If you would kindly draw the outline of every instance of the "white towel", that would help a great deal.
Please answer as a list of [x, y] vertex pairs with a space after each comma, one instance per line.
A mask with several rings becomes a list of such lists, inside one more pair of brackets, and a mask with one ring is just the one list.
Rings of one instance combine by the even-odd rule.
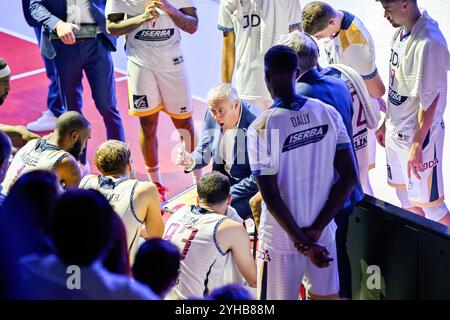
[[[446, 86], [447, 71], [450, 70], [450, 57], [446, 41], [439, 28], [438, 23], [429, 16], [426, 11], [423, 11], [421, 16], [415, 24], [411, 32], [410, 37], [404, 49], [402, 59], [396, 76], [398, 80], [399, 85], [397, 93], [402, 96], [420, 97], [421, 106], [429, 107], [439, 92], [446, 92], [445, 84]], [[401, 29], [395, 33], [393, 41], [399, 36]], [[428, 61], [431, 61], [439, 63], [428, 63]]]
[[363, 111], [365, 118], [367, 122], [367, 128], [372, 129], [377, 128], [381, 116], [377, 100], [371, 97], [363, 79], [356, 70], [346, 65], [340, 64], [334, 64], [329, 66], [334, 68], [343, 74], [353, 85], [355, 89]]

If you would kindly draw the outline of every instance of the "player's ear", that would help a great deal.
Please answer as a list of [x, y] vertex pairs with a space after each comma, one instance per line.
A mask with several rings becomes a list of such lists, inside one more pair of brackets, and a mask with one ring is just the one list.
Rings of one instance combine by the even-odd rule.
[[73, 141], [77, 141], [79, 139], [79, 135], [80, 136], [78, 131], [72, 131], [70, 134], [70, 140]]
[[231, 199], [232, 201], [231, 195], [229, 195], [227, 201], [227, 205], [230, 205], [231, 203]]
[[200, 203], [200, 199], [198, 195], [197, 194], [196, 202], [198, 206]]

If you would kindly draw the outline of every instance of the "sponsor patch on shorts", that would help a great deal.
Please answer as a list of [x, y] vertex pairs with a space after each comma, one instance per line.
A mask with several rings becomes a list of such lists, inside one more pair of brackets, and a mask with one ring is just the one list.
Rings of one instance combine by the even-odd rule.
[[148, 104], [147, 96], [145, 95], [134, 95], [133, 93], [133, 105], [135, 109], [146, 109], [149, 107]]

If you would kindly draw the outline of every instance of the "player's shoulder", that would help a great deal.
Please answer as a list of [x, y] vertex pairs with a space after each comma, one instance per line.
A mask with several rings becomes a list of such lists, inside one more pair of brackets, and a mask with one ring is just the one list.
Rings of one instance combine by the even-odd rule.
[[153, 197], [157, 196], [158, 193], [157, 188], [155, 184], [149, 181], [139, 181], [134, 179], [130, 179], [129, 178], [128, 183], [134, 186], [135, 184], [135, 189], [134, 191], [135, 197], [141, 196], [144, 197]]

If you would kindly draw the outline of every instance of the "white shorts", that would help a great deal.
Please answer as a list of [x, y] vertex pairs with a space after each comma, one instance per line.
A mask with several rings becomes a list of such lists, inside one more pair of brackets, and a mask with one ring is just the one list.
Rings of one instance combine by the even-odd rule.
[[129, 114], [135, 116], [148, 116], [156, 113], [162, 111], [166, 113], [171, 117], [177, 119], [185, 119], [191, 117], [193, 109], [191, 91], [188, 78], [188, 74], [183, 61], [179, 63], [178, 68], [167, 71], [160, 70], [156, 70], [138, 65], [128, 59], [128, 74], [129, 78], [128, 82], [129, 98]]
[[334, 295], [339, 293], [339, 280], [335, 242], [324, 244], [329, 252], [331, 257], [334, 259], [327, 268], [318, 268], [312, 264], [309, 258], [296, 251], [285, 251], [270, 249], [264, 243], [260, 243], [257, 259], [257, 296], [259, 300], [298, 300], [301, 285], [304, 275], [310, 285], [307, 289], [311, 294], [322, 296]]
[[387, 162], [388, 185], [397, 188], [407, 189], [408, 199], [412, 205], [419, 207], [432, 207], [438, 205], [444, 201], [444, 193], [442, 167], [443, 153], [443, 148], [445, 132], [444, 121], [434, 124], [430, 130], [429, 136], [425, 139], [422, 155], [424, 170], [419, 173], [421, 180], [417, 179], [412, 172], [410, 181], [407, 175], [407, 164], [409, 157], [409, 149], [411, 137], [407, 137], [392, 133], [386, 132], [385, 143]]
[[376, 130], [377, 129], [368, 129], [368, 170], [374, 169], [376, 165], [376, 145], [377, 143], [375, 134]]
[[353, 144], [355, 149], [355, 153], [357, 158], [359, 172], [361, 177], [367, 175], [369, 168], [369, 146], [368, 144], [370, 132], [368, 128], [365, 128], [359, 132], [353, 132]]
[[265, 110], [269, 108], [275, 102], [271, 99], [243, 99], [247, 102], [251, 105], [252, 105], [261, 109], [261, 110]]

